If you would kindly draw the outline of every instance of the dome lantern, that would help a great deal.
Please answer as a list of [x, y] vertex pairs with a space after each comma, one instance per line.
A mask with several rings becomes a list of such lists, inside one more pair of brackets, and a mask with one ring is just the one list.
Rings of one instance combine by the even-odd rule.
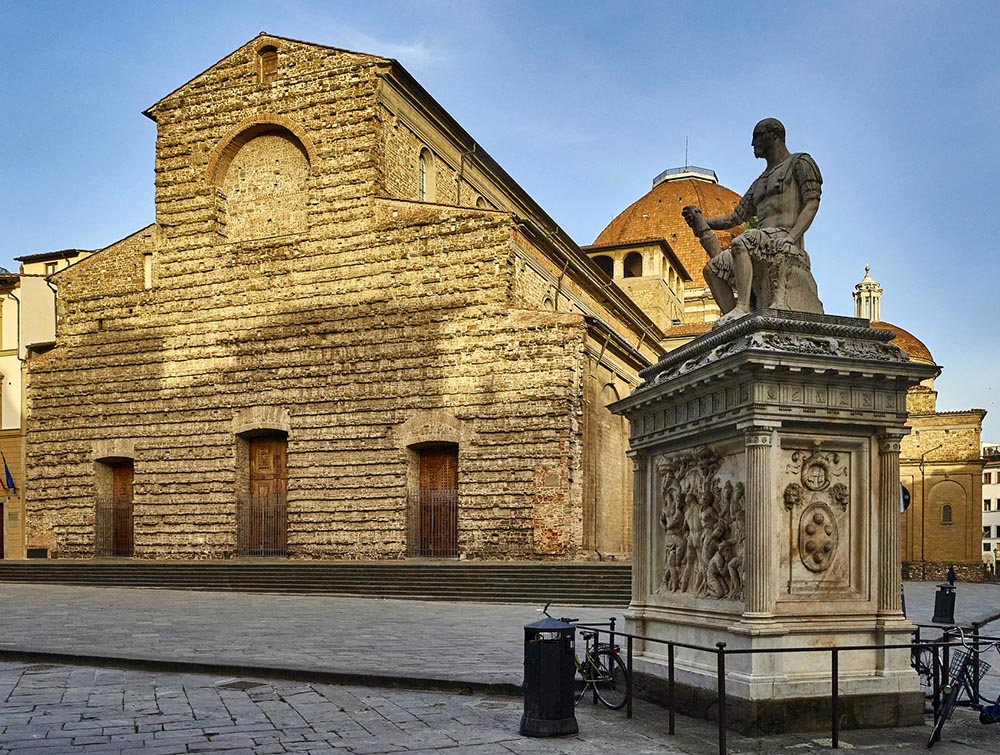
[[880, 303], [883, 290], [879, 284], [870, 275], [870, 266], [866, 265], [864, 278], [855, 287], [853, 294], [855, 306], [854, 317], [863, 318], [873, 322], [881, 321]]

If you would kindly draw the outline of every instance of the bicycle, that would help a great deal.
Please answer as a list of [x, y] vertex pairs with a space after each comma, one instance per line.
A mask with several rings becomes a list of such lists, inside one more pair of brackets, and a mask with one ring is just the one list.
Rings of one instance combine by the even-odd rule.
[[[574, 696], [576, 705], [591, 688], [602, 704], [611, 709], [621, 709], [626, 705], [630, 694], [630, 680], [625, 664], [621, 659], [619, 646], [598, 641], [598, 631], [581, 630], [581, 637], [586, 645], [582, 660], [574, 653], [574, 663], [581, 685]], [[571, 625], [579, 619], [562, 617], [558, 620]], [[546, 617], [553, 618], [548, 612], [549, 603], [541, 611]]]
[[975, 681], [982, 678], [990, 668], [990, 664], [982, 660], [981, 656], [990, 650], [996, 648], [1000, 643], [992, 642], [982, 649], [967, 643], [963, 631], [959, 626], [950, 631], [957, 631], [963, 649], [956, 649], [953, 654], [946, 682], [942, 689], [942, 698], [935, 722], [927, 741], [927, 748], [931, 748], [935, 742], [939, 741], [944, 724], [951, 716], [958, 704], [960, 695], [964, 691], [973, 708], [978, 708], [980, 722], [985, 725], [1000, 723], [1000, 696], [990, 704], [985, 706], [979, 704], [990, 700], [977, 693]]

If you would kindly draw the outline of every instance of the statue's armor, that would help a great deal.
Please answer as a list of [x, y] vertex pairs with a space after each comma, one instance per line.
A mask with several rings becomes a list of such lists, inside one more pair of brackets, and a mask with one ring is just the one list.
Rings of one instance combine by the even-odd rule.
[[[809, 257], [801, 243], [793, 244], [788, 237], [790, 229], [782, 227], [749, 228], [733, 240], [731, 247], [712, 258], [705, 269], [735, 288], [732, 250], [737, 248], [748, 253], [753, 265], [753, 296], [752, 309], [771, 308], [823, 313], [815, 281], [811, 273]], [[822, 179], [818, 166], [807, 153], [796, 153], [759, 176], [740, 200], [732, 215], [742, 223], [746, 223], [757, 214], [757, 207], [775, 196], [794, 204], [783, 214], [796, 218], [808, 201], [820, 199]]]

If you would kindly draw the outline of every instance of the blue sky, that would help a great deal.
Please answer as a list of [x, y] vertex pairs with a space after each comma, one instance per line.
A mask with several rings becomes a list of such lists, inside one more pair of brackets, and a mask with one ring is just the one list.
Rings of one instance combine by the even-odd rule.
[[825, 175], [823, 203], [807, 239], [822, 300], [830, 314], [852, 314], [851, 292], [868, 264], [884, 289], [883, 317], [922, 338], [945, 370], [938, 382], [941, 410], [990, 409], [983, 437], [1000, 443], [1000, 408], [996, 403], [1000, 357], [991, 320], [1000, 262], [992, 227], [1000, 168], [1000, 46], [996, 41], [1000, 4], [993, 0], [946, 3], [917, 0], [846, 2], [668, 2], [457, 1], [153, 0], [0, 0], [4, 106], [0, 116], [0, 264], [15, 270], [14, 256], [71, 247], [100, 248], [152, 221], [155, 126], [141, 111], [261, 31], [394, 57], [471, 133], [579, 244], [590, 243], [617, 213], [647, 191], [661, 169], [683, 165], [686, 138], [690, 163], [715, 169], [723, 183], [741, 193], [762, 169], [749, 147], [751, 128], [761, 117], [778, 116], [787, 126], [789, 148], [812, 153]]

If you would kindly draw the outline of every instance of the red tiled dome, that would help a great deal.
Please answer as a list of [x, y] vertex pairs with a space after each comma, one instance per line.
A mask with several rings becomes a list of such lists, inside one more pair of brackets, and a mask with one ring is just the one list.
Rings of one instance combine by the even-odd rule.
[[[665, 239], [693, 279], [689, 285], [696, 287], [706, 286], [702, 270], [708, 258], [698, 239], [693, 234], [681, 215], [682, 208], [687, 205], [700, 206], [705, 217], [712, 217], [731, 213], [741, 197], [731, 190], [710, 180], [693, 177], [678, 177], [660, 182], [648, 193], [619, 214], [594, 241], [595, 246], [612, 245], [660, 238]], [[728, 248], [733, 238], [743, 229], [739, 227], [725, 231], [715, 232], [723, 249]]]
[[871, 322], [871, 327], [890, 330], [894, 332], [896, 336], [891, 343], [899, 347], [912, 359], [923, 361], [933, 364], [934, 361], [930, 351], [924, 343], [907, 331], [890, 323], [880, 322]]

